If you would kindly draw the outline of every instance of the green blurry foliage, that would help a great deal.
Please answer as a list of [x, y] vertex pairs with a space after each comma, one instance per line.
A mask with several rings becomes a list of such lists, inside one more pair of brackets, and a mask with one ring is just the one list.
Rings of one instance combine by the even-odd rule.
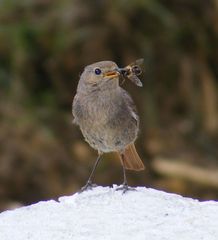
[[[141, 132], [138, 145], [142, 158], [152, 158], [158, 155], [168, 154], [177, 156], [181, 151], [180, 146], [185, 146], [182, 151], [201, 152], [203, 157], [208, 156], [216, 162], [218, 157], [217, 143], [218, 137], [218, 88], [218, 62], [218, 5], [216, 0], [203, 1], [189, 0], [138, 0], [134, 1], [122, 0], [112, 1], [96, 0], [92, 1], [64, 0], [30, 0], [18, 1], [6, 0], [0, 2], [0, 165], [2, 170], [0, 176], [0, 197], [27, 203], [75, 191], [85, 181], [95, 154], [82, 140], [79, 130], [71, 124], [71, 105], [79, 77], [85, 65], [101, 60], [112, 60], [123, 66], [140, 57], [145, 58], [144, 89], [138, 89], [130, 83], [125, 83], [124, 87], [130, 91], [138, 107], [141, 118]], [[120, 181], [119, 162], [109, 157], [110, 161], [105, 161], [98, 173], [100, 181], [106, 184]], [[146, 179], [150, 185], [156, 176], [147, 173], [131, 178], [132, 184], [144, 183]], [[175, 137], [174, 144], [170, 142]]]

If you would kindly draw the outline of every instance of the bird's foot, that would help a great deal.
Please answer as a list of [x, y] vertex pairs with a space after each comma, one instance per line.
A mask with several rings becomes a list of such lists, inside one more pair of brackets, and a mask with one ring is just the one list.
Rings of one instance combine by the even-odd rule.
[[123, 192], [123, 194], [127, 192], [128, 191], [136, 191], [136, 189], [132, 187], [129, 187], [127, 183], [123, 183], [122, 186], [121, 186], [117, 188], [116, 187], [116, 191], [122, 190]]
[[89, 181], [85, 184], [86, 185], [82, 187], [78, 192], [79, 193], [81, 193], [88, 190], [91, 190], [95, 187], [97, 187], [97, 184], [94, 184], [90, 181]]

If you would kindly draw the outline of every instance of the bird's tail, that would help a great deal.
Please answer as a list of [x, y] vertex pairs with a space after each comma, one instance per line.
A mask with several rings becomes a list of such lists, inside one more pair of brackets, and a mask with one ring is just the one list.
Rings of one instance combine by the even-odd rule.
[[120, 153], [119, 152], [119, 157], [125, 169], [133, 170], [138, 171], [144, 170], [145, 168], [145, 167], [137, 152], [134, 144], [132, 143], [125, 148], [124, 152]]

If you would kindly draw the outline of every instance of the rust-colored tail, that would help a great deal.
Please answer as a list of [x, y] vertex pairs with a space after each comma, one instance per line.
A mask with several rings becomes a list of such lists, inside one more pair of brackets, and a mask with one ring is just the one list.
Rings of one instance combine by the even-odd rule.
[[134, 144], [129, 144], [131, 145], [128, 145], [122, 154], [122, 157], [120, 152], [119, 155], [122, 164], [124, 165], [125, 169], [133, 170], [138, 171], [144, 170], [145, 168], [145, 167], [137, 152]]

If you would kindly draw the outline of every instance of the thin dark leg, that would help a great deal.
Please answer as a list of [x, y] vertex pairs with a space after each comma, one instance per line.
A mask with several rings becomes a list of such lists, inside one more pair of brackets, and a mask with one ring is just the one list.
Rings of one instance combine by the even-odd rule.
[[87, 182], [92, 182], [92, 179], [95, 171], [97, 167], [101, 157], [101, 154], [99, 154], [92, 169], [92, 170]]
[[123, 177], [124, 179], [123, 184], [124, 186], [128, 186], [126, 174], [126, 171], [124, 165], [124, 159], [123, 154], [121, 155], [122, 161], [123, 173]]
[[96, 184], [92, 184], [92, 179], [94, 175], [94, 173], [97, 167], [101, 157], [101, 154], [99, 154], [92, 169], [91, 173], [85, 186], [81, 188], [82, 189], [78, 192], [83, 192], [83, 191], [92, 189], [92, 188], [97, 186]]
[[123, 190], [123, 194], [124, 193], [129, 190], [135, 190], [135, 189], [128, 186], [126, 174], [126, 170], [124, 166], [124, 157], [122, 153], [121, 156], [122, 162], [123, 172], [123, 176], [124, 180], [122, 185], [123, 186], [116, 189], [117, 190]]

